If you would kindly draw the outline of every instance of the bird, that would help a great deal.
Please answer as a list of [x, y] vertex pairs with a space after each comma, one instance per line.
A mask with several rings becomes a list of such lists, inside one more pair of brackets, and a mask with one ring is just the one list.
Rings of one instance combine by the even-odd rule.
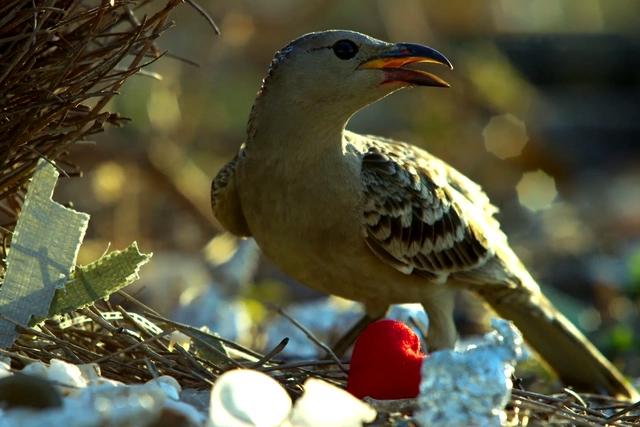
[[579, 390], [602, 392], [629, 399], [639, 396], [619, 370], [552, 304], [510, 246], [495, 216], [497, 210], [480, 186], [449, 165], [417, 146], [377, 136], [358, 134], [345, 129], [351, 117], [361, 109], [401, 89], [419, 86], [444, 88], [451, 86], [443, 78], [410, 64], [431, 63], [453, 69], [450, 60], [434, 48], [414, 43], [388, 43], [355, 31], [329, 30], [304, 34], [276, 52], [250, 111], [245, 139], [236, 156], [219, 171], [211, 185], [211, 202], [214, 215], [225, 229], [238, 237], [253, 237], [267, 257], [288, 275], [312, 288], [363, 303], [369, 321], [382, 318], [390, 304], [420, 302], [429, 316], [428, 350], [453, 348], [458, 336], [453, 316], [455, 294], [462, 289], [472, 291], [500, 316], [512, 321], [522, 332], [526, 340], [563, 382]]

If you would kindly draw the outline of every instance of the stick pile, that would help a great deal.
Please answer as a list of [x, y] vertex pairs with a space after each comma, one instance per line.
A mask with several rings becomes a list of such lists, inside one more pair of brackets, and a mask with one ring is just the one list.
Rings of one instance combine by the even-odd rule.
[[[143, 67], [161, 56], [161, 52], [154, 46], [154, 40], [170, 26], [169, 14], [182, 0], [153, 1], [101, 0], [7, 0], [0, 5], [0, 227], [0, 237], [5, 249], [22, 202], [23, 189], [40, 157], [55, 162], [65, 175], [79, 175], [78, 168], [64, 162], [64, 156], [71, 145], [102, 131], [106, 124], [119, 125], [127, 119], [103, 109], [125, 81]], [[138, 19], [135, 13], [137, 9], [144, 6], [149, 15]]]

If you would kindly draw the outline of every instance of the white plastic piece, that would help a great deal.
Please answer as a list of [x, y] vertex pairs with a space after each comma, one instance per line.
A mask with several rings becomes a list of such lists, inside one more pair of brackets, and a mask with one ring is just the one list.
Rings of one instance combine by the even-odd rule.
[[359, 427], [366, 423], [372, 422], [377, 416], [375, 409], [350, 394], [344, 390], [318, 379], [310, 378], [304, 384], [305, 391], [302, 397], [296, 402], [290, 418], [291, 425], [297, 427], [323, 427], [327, 426], [338, 427]]
[[164, 375], [147, 382], [147, 384], [154, 384], [160, 387], [163, 391], [165, 395], [169, 398], [173, 400], [179, 400], [182, 389], [180, 385], [176, 379], [170, 376]]
[[87, 386], [88, 382], [81, 369], [76, 365], [68, 363], [58, 359], [51, 359], [49, 365], [39, 361], [27, 365], [21, 372], [25, 374], [36, 376], [50, 381], [59, 388], [61, 392], [65, 394], [76, 393], [81, 389]]
[[87, 381], [87, 387], [106, 384], [113, 386], [124, 385], [122, 382], [115, 380], [107, 378], [101, 376], [101, 370], [99, 365], [95, 363], [88, 363], [86, 364], [77, 365], [86, 381]]
[[191, 343], [191, 338], [187, 335], [180, 331], [176, 330], [168, 335], [169, 341], [168, 347], [169, 351], [173, 351], [175, 345], [181, 346], [184, 350], [188, 351], [190, 347]]
[[59, 386], [66, 386], [68, 391], [73, 392], [77, 389], [84, 388], [87, 386], [87, 381], [77, 365], [71, 364], [58, 359], [51, 359], [47, 373], [47, 379], [55, 383]]
[[47, 380], [48, 365], [40, 361], [35, 362], [31, 363], [24, 367], [21, 371], [22, 373], [39, 377]]
[[492, 319], [492, 326], [495, 330], [464, 348], [435, 352], [425, 359], [422, 369], [422, 380], [418, 400], [419, 410], [415, 415], [415, 421], [422, 427], [454, 427], [470, 425], [492, 427], [502, 425], [506, 418], [504, 407], [509, 402], [512, 386], [511, 376], [517, 363], [527, 357], [521, 334], [512, 323], [501, 319]]
[[245, 369], [238, 369], [227, 372], [219, 377], [214, 386], [211, 394], [210, 409], [210, 426], [215, 427], [275, 427], [280, 426], [290, 413], [292, 403], [290, 398], [282, 386], [272, 378], [261, 372]]
[[1, 360], [0, 358], [0, 378], [6, 377], [12, 375], [12, 371], [10, 367], [10, 359], [6, 359], [2, 358]]

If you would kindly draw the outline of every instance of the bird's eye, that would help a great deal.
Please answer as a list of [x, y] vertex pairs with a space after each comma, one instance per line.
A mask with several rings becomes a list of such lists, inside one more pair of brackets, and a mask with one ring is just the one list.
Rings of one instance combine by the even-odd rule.
[[353, 58], [358, 52], [358, 46], [352, 41], [347, 39], [343, 39], [336, 42], [332, 47], [334, 53], [339, 59], [345, 60]]

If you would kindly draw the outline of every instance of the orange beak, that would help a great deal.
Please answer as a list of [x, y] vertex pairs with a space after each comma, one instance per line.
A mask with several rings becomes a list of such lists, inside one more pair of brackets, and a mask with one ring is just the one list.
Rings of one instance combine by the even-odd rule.
[[451, 69], [453, 69], [451, 62], [442, 54], [436, 50], [427, 46], [416, 44], [404, 43], [400, 43], [395, 45], [388, 51], [367, 60], [359, 65], [358, 69], [377, 69], [385, 72], [385, 79], [382, 83], [395, 82], [404, 82], [413, 85], [425, 86], [446, 87], [451, 86], [445, 80], [435, 75], [425, 71], [406, 68], [402, 68], [406, 65], [416, 63], [434, 63], [447, 66]]

